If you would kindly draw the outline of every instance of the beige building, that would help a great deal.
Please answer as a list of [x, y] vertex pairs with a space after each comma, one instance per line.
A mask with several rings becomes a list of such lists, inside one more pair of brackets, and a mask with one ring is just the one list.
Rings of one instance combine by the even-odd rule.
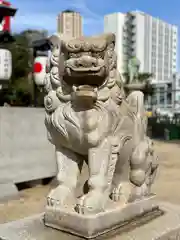
[[75, 12], [70, 10], [66, 10], [64, 11], [58, 15], [58, 20], [57, 26], [58, 24], [58, 30], [57, 28], [58, 33], [73, 37], [81, 37], [83, 35], [82, 30], [82, 19], [81, 15], [77, 12]]

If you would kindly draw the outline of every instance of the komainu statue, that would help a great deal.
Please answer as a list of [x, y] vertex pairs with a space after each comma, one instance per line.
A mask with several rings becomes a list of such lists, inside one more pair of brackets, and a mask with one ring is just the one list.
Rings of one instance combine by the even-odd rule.
[[[150, 196], [151, 186], [154, 180], [158, 164], [153, 148], [153, 144], [150, 139], [146, 136], [147, 122], [144, 106], [144, 94], [140, 91], [133, 91], [126, 94], [123, 87], [123, 83], [117, 70], [117, 60], [115, 52], [115, 34], [103, 34], [103, 35], [92, 37], [84, 37], [77, 39], [63, 40], [59, 35], [54, 35], [50, 38], [52, 51], [47, 67], [47, 72], [46, 77], [43, 82], [47, 94], [44, 101], [46, 113], [45, 122], [48, 133], [48, 138], [55, 148], [58, 170], [57, 176], [58, 186], [49, 193], [47, 200], [49, 206], [62, 209], [66, 206], [69, 201], [73, 201], [72, 208], [75, 213], [82, 215], [97, 214], [105, 211], [108, 204], [118, 203], [118, 207]], [[87, 164], [89, 169], [88, 184], [88, 192], [77, 199], [74, 194], [77, 184], [77, 182], [84, 160]]]

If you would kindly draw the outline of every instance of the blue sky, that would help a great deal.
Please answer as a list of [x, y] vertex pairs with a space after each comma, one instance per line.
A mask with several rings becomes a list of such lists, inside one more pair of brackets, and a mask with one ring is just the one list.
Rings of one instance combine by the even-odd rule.
[[[125, 12], [133, 10], [139, 10], [161, 19], [169, 23], [174, 24], [180, 27], [180, 0], [113, 0], [10, 0], [10, 1], [14, 7], [18, 8], [17, 13], [12, 21], [12, 32], [18, 32], [27, 28], [32, 29], [43, 29], [48, 30], [49, 34], [56, 32], [57, 24], [57, 17], [58, 13], [69, 8], [75, 10], [79, 11], [83, 17], [83, 31], [85, 35], [89, 35], [98, 34], [103, 32], [103, 19], [105, 14], [116, 12]], [[180, 38], [180, 30], [179, 32], [179, 40]], [[180, 57], [180, 50], [178, 55]], [[178, 58], [178, 64], [180, 59]], [[180, 66], [177, 67], [180, 69]]]
[[56, 22], [57, 14], [62, 11], [68, 8], [79, 11], [83, 17], [84, 33], [89, 35], [94, 34], [101, 33], [103, 30], [103, 16], [106, 14], [119, 11], [124, 12], [132, 10], [140, 10], [145, 12], [153, 16], [158, 17], [170, 23], [175, 24], [180, 26], [180, 0], [122, 0], [124, 1], [118, 0], [10, 0], [13, 6], [18, 8], [18, 11], [12, 22], [12, 32], [23, 30], [27, 28], [40, 29], [47, 29], [50, 33], [54, 33], [56, 30]]

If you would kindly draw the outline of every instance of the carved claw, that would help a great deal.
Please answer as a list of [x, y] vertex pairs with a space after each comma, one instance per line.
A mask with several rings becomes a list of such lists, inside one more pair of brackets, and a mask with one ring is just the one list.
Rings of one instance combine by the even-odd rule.
[[68, 188], [64, 186], [59, 186], [54, 189], [52, 189], [47, 198], [47, 205], [50, 206], [60, 206], [65, 205], [67, 199], [71, 194], [71, 190]]
[[50, 197], [47, 197], [47, 205], [50, 206], [54, 206], [56, 200]]
[[122, 204], [126, 204], [129, 200], [131, 197], [133, 189], [133, 185], [129, 182], [124, 182], [122, 183], [121, 183], [117, 186], [113, 188], [111, 195], [112, 196], [110, 196], [113, 201], [117, 202], [121, 202]]
[[88, 193], [89, 194], [83, 195], [79, 200], [78, 198], [78, 202], [75, 207], [75, 211], [79, 213], [80, 214], [95, 214], [103, 211], [104, 210], [104, 206], [106, 201], [106, 197], [104, 193], [103, 192], [95, 191], [95, 190]]
[[78, 202], [75, 207], [75, 211], [80, 214], [84, 214], [84, 203], [83, 205], [84, 199], [86, 195], [83, 195], [82, 197], [78, 199]]
[[135, 187], [133, 191], [132, 198], [131, 196], [131, 201], [134, 201], [136, 199], [140, 199], [144, 198], [144, 197], [149, 195], [149, 190], [150, 190], [145, 182], [143, 185], [139, 187]]

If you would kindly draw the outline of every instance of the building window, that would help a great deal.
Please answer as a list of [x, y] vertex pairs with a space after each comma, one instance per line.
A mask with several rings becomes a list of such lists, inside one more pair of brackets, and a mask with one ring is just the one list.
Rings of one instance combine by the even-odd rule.
[[153, 105], [157, 105], [157, 95], [153, 94], [152, 99], [152, 103]]
[[159, 96], [160, 100], [159, 98], [160, 101], [160, 104], [164, 105], [165, 101], [164, 94], [165, 90], [162, 86], [161, 88], [160, 86], [159, 91], [160, 92]]

